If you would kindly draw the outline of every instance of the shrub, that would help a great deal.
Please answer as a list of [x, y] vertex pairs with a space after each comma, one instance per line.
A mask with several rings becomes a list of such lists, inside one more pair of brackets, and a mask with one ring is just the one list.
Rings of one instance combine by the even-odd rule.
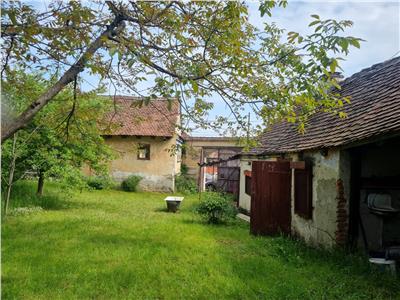
[[133, 192], [137, 191], [137, 187], [142, 178], [141, 176], [136, 175], [132, 175], [122, 181], [121, 186], [121, 188], [125, 191]]
[[113, 182], [110, 178], [106, 177], [94, 176], [92, 177], [88, 177], [87, 180], [87, 186], [91, 189], [99, 190], [111, 188], [113, 186]]
[[175, 182], [176, 190], [179, 192], [186, 194], [192, 194], [197, 193], [198, 190], [196, 180], [195, 180], [192, 178], [183, 175], [179, 175], [175, 177]]
[[185, 176], [189, 173], [188, 172], [189, 169], [187, 165], [182, 163], [181, 165], [180, 172], [181, 170], [181, 175]]
[[206, 219], [208, 223], [216, 224], [225, 222], [235, 218], [237, 213], [237, 209], [232, 203], [232, 199], [220, 193], [214, 192], [207, 192], [202, 194], [202, 199], [199, 204], [196, 210], [202, 217]]

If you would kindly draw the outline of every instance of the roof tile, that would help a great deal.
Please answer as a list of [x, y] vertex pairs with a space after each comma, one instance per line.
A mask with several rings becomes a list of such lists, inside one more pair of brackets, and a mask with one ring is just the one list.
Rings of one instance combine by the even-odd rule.
[[124, 96], [115, 96], [114, 99], [116, 109], [107, 113], [105, 116], [105, 124], [107, 124], [107, 129], [104, 134], [111, 135], [134, 136], [153, 136], [172, 137], [176, 130], [180, 113], [179, 102], [176, 98], [170, 101], [164, 98], [160, 98], [150, 101], [148, 105], [139, 106], [139, 101], [143, 100], [140, 98]]

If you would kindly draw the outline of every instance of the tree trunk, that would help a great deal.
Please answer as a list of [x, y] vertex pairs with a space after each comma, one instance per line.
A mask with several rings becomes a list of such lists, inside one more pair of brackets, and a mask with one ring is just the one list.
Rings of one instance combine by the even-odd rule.
[[12, 187], [13, 183], [15, 169], [16, 153], [15, 149], [16, 147], [17, 135], [18, 134], [14, 133], [13, 143], [12, 154], [12, 158], [10, 166], [8, 183], [7, 190], [6, 198], [4, 204], [4, 210], [3, 214], [4, 218], [4, 220], [7, 214], [8, 208], [11, 192]]
[[48, 103], [67, 85], [74, 80], [76, 75], [83, 71], [88, 61], [98, 49], [102, 47], [106, 39], [122, 24], [123, 20], [121, 17], [116, 17], [113, 21], [101, 35], [89, 45], [86, 51], [82, 55], [77, 62], [68, 69], [60, 79], [37, 99], [23, 112], [16, 118], [12, 120], [7, 124], [2, 124], [1, 139], [1, 143], [2, 143], [16, 132], [27, 125], [40, 110]]
[[43, 195], [44, 181], [45, 177], [44, 176], [44, 172], [40, 171], [39, 172], [38, 183], [37, 190], [37, 194], [38, 196], [42, 196]]

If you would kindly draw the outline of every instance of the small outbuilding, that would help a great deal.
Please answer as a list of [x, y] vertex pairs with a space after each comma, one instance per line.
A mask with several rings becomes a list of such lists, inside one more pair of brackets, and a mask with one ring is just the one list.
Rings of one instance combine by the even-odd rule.
[[218, 190], [230, 193], [234, 195], [235, 199], [238, 199], [239, 187], [239, 160], [234, 160], [225, 161], [241, 152], [243, 148], [240, 144], [240, 140], [235, 137], [206, 137], [190, 136], [183, 133], [184, 147], [182, 163], [187, 169], [187, 173], [191, 178], [196, 179], [200, 191], [209, 190]]
[[[180, 119], [180, 105], [178, 99], [167, 99], [161, 98], [153, 99], [145, 106], [143, 98], [124, 96], [115, 96], [112, 100], [114, 105], [103, 121], [105, 142], [112, 150], [115, 157], [110, 163], [109, 168], [110, 176], [117, 181], [121, 181], [131, 175], [137, 175], [143, 178], [138, 185], [142, 190], [170, 192], [175, 190], [175, 176], [180, 173], [181, 163], [181, 145], [183, 141], [179, 133]], [[86, 175], [91, 175], [91, 170], [85, 169]]]
[[255, 234], [274, 234], [280, 232], [296, 235], [311, 244], [329, 247], [337, 245], [365, 248], [368, 252], [380, 251], [400, 244], [400, 56], [390, 60], [374, 65], [355, 74], [340, 83], [342, 96], [350, 96], [352, 102], [343, 106], [348, 118], [342, 119], [327, 113], [317, 113], [310, 118], [305, 134], [299, 134], [295, 124], [284, 122], [275, 124], [261, 136], [261, 146], [241, 154], [240, 187], [239, 206], [249, 211], [251, 218], [251, 231]]

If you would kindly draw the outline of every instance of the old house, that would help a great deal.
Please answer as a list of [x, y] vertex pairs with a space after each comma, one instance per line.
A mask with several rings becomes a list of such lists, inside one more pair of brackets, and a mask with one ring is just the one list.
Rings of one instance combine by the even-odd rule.
[[111, 177], [118, 181], [121, 181], [130, 175], [138, 175], [142, 177], [139, 185], [142, 190], [159, 191], [173, 191], [175, 187], [174, 184], [175, 175], [180, 172], [181, 156], [178, 145], [182, 143], [177, 127], [180, 121], [180, 106], [178, 100], [174, 100], [158, 99], [150, 101], [148, 105], [139, 105], [142, 99], [124, 96], [115, 96], [115, 110], [110, 111], [106, 116], [105, 124], [107, 124], [107, 129], [104, 136], [106, 142], [114, 151], [116, 158], [110, 163], [109, 170]]
[[366, 249], [370, 252], [379, 251], [400, 244], [400, 57], [374, 65], [355, 74], [340, 83], [343, 96], [351, 96], [351, 104], [345, 106], [344, 110], [348, 118], [342, 119], [327, 113], [317, 113], [310, 118], [305, 134], [298, 134], [295, 125], [285, 122], [277, 123], [261, 137], [261, 146], [241, 155], [240, 190], [239, 205], [251, 212], [251, 231], [256, 234], [273, 234], [281, 231], [299, 236], [310, 244], [327, 246], [342, 245], [351, 245]]

